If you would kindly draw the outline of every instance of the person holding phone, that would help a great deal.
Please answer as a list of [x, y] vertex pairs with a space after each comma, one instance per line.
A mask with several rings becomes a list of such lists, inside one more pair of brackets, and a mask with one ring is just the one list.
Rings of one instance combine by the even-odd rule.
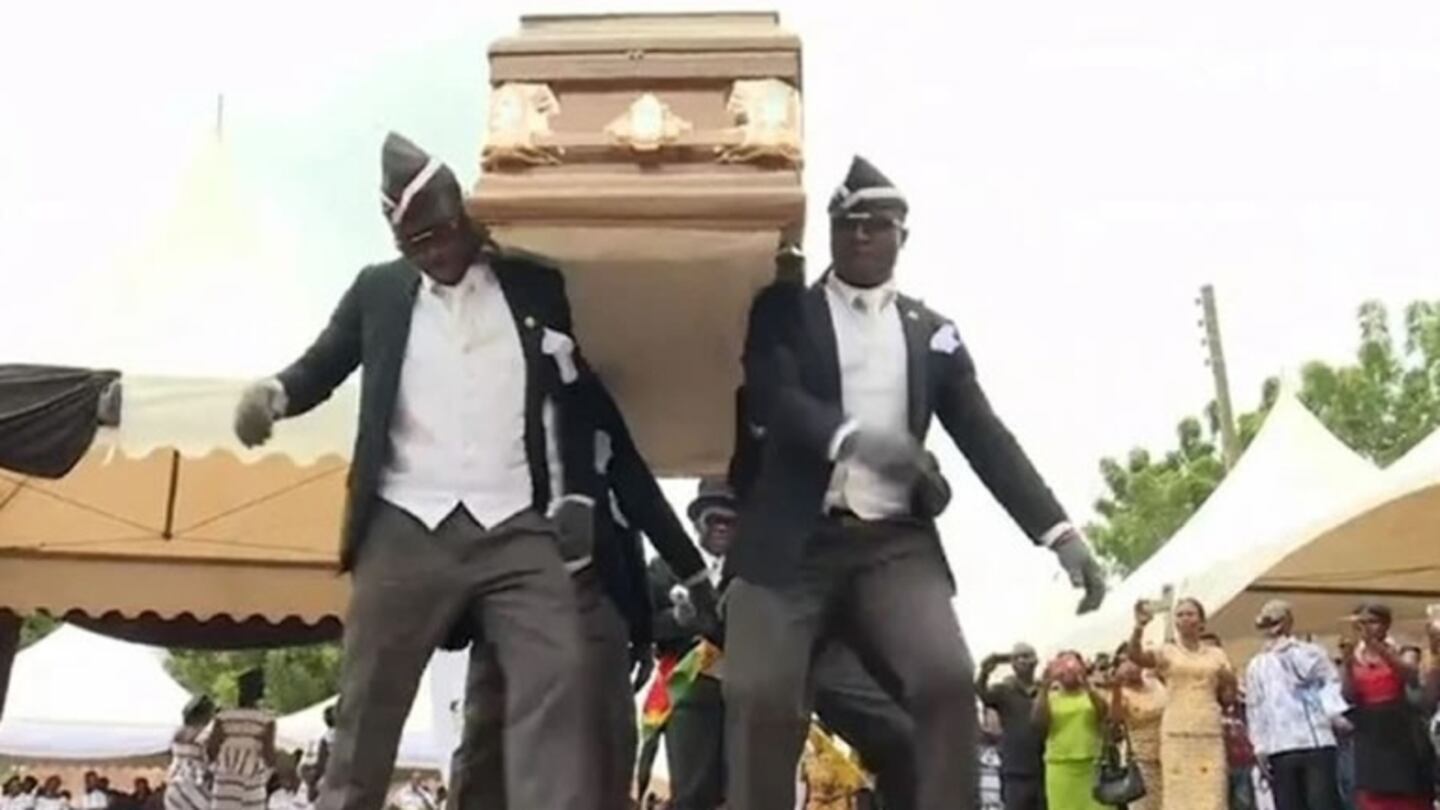
[[[993, 654], [982, 661], [976, 690], [984, 706], [997, 714], [1000, 724], [1001, 792], [1006, 810], [1045, 810], [1044, 772], [1044, 732], [1037, 727], [1032, 713], [1041, 688], [1036, 678], [1038, 656], [1032, 647], [1024, 643], [1015, 645], [1010, 654]], [[1013, 673], [1000, 683], [991, 685], [995, 670], [1002, 665], [1008, 665]]]
[[1355, 779], [1358, 810], [1431, 810], [1434, 797], [1434, 754], [1426, 735], [1419, 733], [1424, 721], [1408, 696], [1418, 683], [1419, 671], [1404, 660], [1399, 649], [1389, 638], [1393, 614], [1388, 606], [1375, 602], [1360, 604], [1352, 618], [1358, 642], [1352, 655], [1341, 671], [1345, 697], [1353, 704]]
[[1227, 807], [1228, 781], [1223, 735], [1223, 722], [1219, 697], [1236, 680], [1225, 652], [1202, 641], [1207, 617], [1203, 605], [1196, 599], [1186, 597], [1177, 601], [1172, 615], [1177, 639], [1155, 651], [1144, 648], [1144, 631], [1156, 616], [1148, 599], [1136, 604], [1134, 630], [1127, 646], [1130, 660], [1142, 668], [1155, 670], [1168, 686], [1168, 698], [1161, 723], [1160, 757], [1163, 768], [1162, 788], [1164, 810], [1223, 810]]
[[1049, 810], [1099, 810], [1103, 807], [1093, 797], [1108, 720], [1109, 711], [1104, 697], [1088, 683], [1085, 662], [1079, 652], [1067, 651], [1059, 654], [1047, 668], [1034, 711], [1035, 726], [1045, 734], [1045, 789]]

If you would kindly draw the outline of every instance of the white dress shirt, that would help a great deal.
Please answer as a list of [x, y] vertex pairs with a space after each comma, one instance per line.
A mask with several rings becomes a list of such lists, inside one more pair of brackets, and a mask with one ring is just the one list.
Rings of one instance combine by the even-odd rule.
[[[907, 349], [893, 282], [870, 289], [857, 288], [843, 282], [832, 271], [826, 283], [827, 300], [835, 332], [845, 424], [837, 433], [830, 451], [835, 456], [843, 439], [858, 429], [908, 433], [908, 382]], [[851, 459], [837, 462], [825, 502], [827, 509], [847, 509], [865, 520], [873, 520], [907, 514], [911, 511], [911, 491]]]
[[416, 297], [390, 432], [392, 452], [379, 486], [380, 497], [414, 516], [433, 531], [462, 503], [479, 524], [490, 529], [532, 505], [533, 495], [531, 473], [524, 443], [525, 421], [526, 363], [518, 329], [500, 284], [487, 264], [476, 263], [458, 284], [445, 287], [424, 276]]

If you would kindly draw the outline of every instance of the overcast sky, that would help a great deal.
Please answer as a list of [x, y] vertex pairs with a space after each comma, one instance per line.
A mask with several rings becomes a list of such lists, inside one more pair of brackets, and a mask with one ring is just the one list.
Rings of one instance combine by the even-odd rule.
[[[958, 321], [993, 399], [1071, 511], [1085, 517], [1100, 488], [1096, 460], [1140, 444], [1167, 443], [1180, 416], [1198, 411], [1211, 394], [1194, 299], [1201, 283], [1216, 284], [1238, 406], [1253, 405], [1263, 379], [1314, 358], [1344, 359], [1354, 346], [1353, 312], [1363, 300], [1435, 297], [1440, 243], [1440, 6], [1430, 2], [1052, 2], [820, 3], [774, 2], [805, 44], [807, 187], [819, 209], [856, 151], [867, 155], [911, 195], [913, 237], [899, 268], [903, 285]], [[390, 250], [376, 204], [377, 151], [385, 130], [403, 130], [473, 180], [486, 100], [485, 46], [526, 12], [767, 8], [726, 2], [520, 3], [501, 0], [367, 4], [348, 2], [50, 2], [10, 14], [0, 34], [0, 330], [9, 359], [119, 365], [130, 370], [247, 375], [269, 372], [304, 345], [358, 267]], [[1030, 550], [951, 452], [945, 457], [962, 488], [945, 528], [961, 581], [961, 611], [973, 616], [983, 601], [1009, 599], [1053, 575], [1053, 563]], [[150, 258], [192, 242], [194, 272], [160, 282]], [[203, 151], [223, 90], [229, 169]], [[975, 621], [971, 632], [983, 647], [1006, 632]], [[810, 239], [811, 264], [823, 266], [824, 241]], [[198, 199], [223, 209], [224, 217], [196, 213]]]

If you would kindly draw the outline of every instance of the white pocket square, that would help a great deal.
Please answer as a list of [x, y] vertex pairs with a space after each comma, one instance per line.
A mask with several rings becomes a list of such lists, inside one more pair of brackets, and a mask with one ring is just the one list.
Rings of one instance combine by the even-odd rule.
[[578, 377], [578, 370], [573, 358], [575, 344], [572, 338], [564, 334], [545, 327], [541, 344], [542, 352], [553, 357], [559, 371], [560, 377], [563, 383], [568, 384], [573, 383]]
[[932, 336], [930, 343], [930, 350], [947, 354], [953, 354], [961, 347], [962, 343], [956, 327], [952, 324], [946, 323], [937, 329]]

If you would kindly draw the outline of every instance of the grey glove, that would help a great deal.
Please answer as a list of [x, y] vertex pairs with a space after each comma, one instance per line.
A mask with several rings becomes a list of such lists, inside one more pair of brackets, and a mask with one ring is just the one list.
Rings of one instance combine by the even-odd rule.
[[693, 585], [690, 589], [690, 602], [694, 611], [694, 625], [697, 632], [705, 638], [718, 646], [722, 643], [721, 623], [717, 592], [711, 582], [707, 580]]
[[234, 424], [235, 433], [244, 447], [251, 448], [264, 444], [271, 437], [275, 420], [284, 410], [284, 392], [279, 383], [272, 379], [255, 383], [248, 387], [242, 395], [236, 409]]
[[845, 439], [840, 448], [840, 458], [855, 461], [889, 479], [904, 484], [913, 483], [920, 474], [924, 460], [924, 451], [914, 437], [908, 433], [870, 430], [862, 428], [855, 431]]
[[654, 645], [644, 644], [631, 644], [632, 681], [633, 691], [638, 694], [648, 683], [653, 675], [655, 667]]
[[1085, 594], [1077, 610], [1079, 614], [1089, 613], [1098, 608], [1103, 601], [1106, 591], [1103, 574], [1091, 551], [1088, 543], [1078, 531], [1070, 529], [1052, 545], [1052, 549], [1057, 556], [1061, 565], [1075, 587], [1084, 589]]
[[586, 496], [567, 495], [552, 503], [547, 514], [554, 524], [559, 538], [559, 549], [563, 560], [567, 563], [577, 563], [593, 556], [595, 529], [595, 511], [593, 502]]

